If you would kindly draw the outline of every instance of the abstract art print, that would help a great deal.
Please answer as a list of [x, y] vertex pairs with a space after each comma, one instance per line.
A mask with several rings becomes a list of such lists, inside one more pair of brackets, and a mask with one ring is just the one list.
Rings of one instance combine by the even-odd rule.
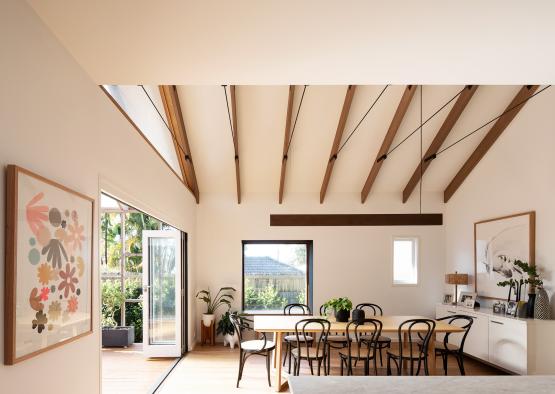
[[94, 200], [22, 168], [10, 164], [7, 169], [6, 219], [5, 314], [5, 347], [4, 362], [9, 365], [22, 361], [47, 350], [92, 333], [92, 252]]
[[507, 299], [507, 289], [497, 286], [497, 282], [513, 279], [519, 280], [523, 274], [509, 260], [517, 259], [534, 264], [535, 250], [535, 212], [527, 212], [481, 221], [474, 224], [475, 244], [475, 283], [477, 295], [484, 298]]

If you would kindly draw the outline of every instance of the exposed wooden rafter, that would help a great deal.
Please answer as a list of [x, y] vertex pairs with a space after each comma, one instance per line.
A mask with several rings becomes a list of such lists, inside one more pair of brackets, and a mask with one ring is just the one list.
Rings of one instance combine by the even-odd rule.
[[[431, 143], [424, 156], [427, 157], [437, 152], [440, 148], [451, 131], [477, 89], [479, 85], [468, 85], [467, 88], [462, 91]], [[409, 198], [412, 192], [431, 163], [431, 161], [422, 161], [422, 171], [420, 168], [420, 162], [416, 167], [411, 177], [403, 191], [402, 200], [404, 204]]]
[[417, 90], [415, 85], [408, 85], [405, 89], [400, 101], [381, 146], [375, 159], [372, 166], [361, 193], [361, 201], [363, 204], [366, 200], [384, 161], [378, 161], [379, 158], [387, 154], [397, 132], [407, 111], [416, 90]]
[[199, 190], [192, 157], [183, 118], [177, 90], [175, 85], [160, 85], [159, 90], [162, 100], [166, 116], [176, 151], [183, 177], [186, 183], [193, 192], [197, 203], [199, 203]]
[[234, 85], [230, 85], [231, 107], [232, 114], [233, 134], [233, 140], [235, 159], [236, 184], [237, 186], [237, 196], [238, 204], [242, 203], [241, 202], [241, 194], [240, 171], [239, 158], [238, 135], [237, 123], [236, 96], [236, 88]]
[[521, 88], [506, 109], [506, 113], [497, 120], [486, 135], [449, 184], [444, 192], [444, 201], [446, 204], [473, 169], [480, 161], [502, 133], [523, 107], [526, 104], [523, 101], [531, 97], [539, 87], [538, 85], [528, 85]]
[[443, 225], [443, 218], [442, 214], [427, 213], [429, 214], [270, 214], [270, 226], [392, 226], [433, 225]]
[[288, 102], [286, 118], [283, 149], [281, 168], [280, 182], [279, 187], [279, 203], [281, 204], [283, 200], [283, 196], [285, 183], [286, 170], [288, 157], [288, 152], [289, 144], [291, 133], [291, 123], [293, 104], [294, 100], [295, 86], [290, 84], [289, 89]]
[[356, 85], [349, 85], [345, 97], [343, 106], [339, 120], [334, 140], [332, 146], [324, 177], [320, 193], [320, 203], [323, 203], [329, 183], [340, 144], [350, 109], [354, 94], [356, 89]]

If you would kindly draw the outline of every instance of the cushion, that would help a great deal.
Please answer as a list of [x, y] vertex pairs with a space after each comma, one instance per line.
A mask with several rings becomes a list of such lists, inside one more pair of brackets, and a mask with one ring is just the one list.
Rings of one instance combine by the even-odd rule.
[[264, 346], [264, 340], [248, 340], [250, 341], [245, 341], [241, 343], [241, 348], [244, 350], [251, 351], [272, 350], [275, 346], [274, 342], [272, 341], [267, 341], [265, 347]]

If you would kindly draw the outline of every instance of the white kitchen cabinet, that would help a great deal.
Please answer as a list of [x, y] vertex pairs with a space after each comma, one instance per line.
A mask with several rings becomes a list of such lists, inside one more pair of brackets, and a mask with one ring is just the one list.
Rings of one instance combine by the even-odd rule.
[[489, 320], [487, 316], [482, 315], [471, 312], [463, 312], [467, 315], [473, 317], [473, 324], [467, 336], [464, 347], [464, 352], [479, 359], [488, 360], [489, 356]]
[[504, 318], [489, 317], [489, 362], [508, 370], [520, 374], [527, 374], [527, 326], [526, 322]]

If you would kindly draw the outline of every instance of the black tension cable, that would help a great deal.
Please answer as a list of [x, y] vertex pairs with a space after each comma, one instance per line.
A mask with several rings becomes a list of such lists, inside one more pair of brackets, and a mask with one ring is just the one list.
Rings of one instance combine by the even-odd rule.
[[333, 157], [335, 159], [337, 158], [337, 154], [341, 151], [358, 128], [376, 104], [386, 90], [390, 85], [389, 84], [385, 86], [366, 112], [355, 127], [354, 128], [344, 142], [340, 147], [337, 152]]
[[226, 101], [226, 105], [228, 114], [229, 121], [231, 134], [232, 136], [232, 140], [234, 140], [235, 136], [232, 124], [232, 121], [230, 112], [228, 99], [226, 87], [228, 86], [226, 85], [222, 85], [222, 88], [223, 86]]
[[156, 105], [153, 101], [151, 97], [143, 85], [139, 85], [142, 89], [145, 94], [148, 98], [150, 102], [153, 106], [164, 124], [170, 133], [171, 136], [173, 140], [185, 158], [185, 160], [189, 161], [190, 157], [183, 148], [175, 136], [170, 127], [164, 118]]
[[529, 100], [538, 95], [552, 86], [553, 85], [548, 85], [529, 97], [523, 100], [517, 104], [509, 108], [499, 115], [495, 117], [479, 127], [465, 135], [456, 141], [444, 148], [435, 153], [432, 154], [425, 158], [424, 161], [427, 162], [435, 159], [439, 155], [451, 148], [490, 124], [525, 103]]
[[284, 157], [285, 159], [288, 155], [289, 150], [295, 130], [299, 114], [303, 101], [306, 89], [308, 85], [304, 85], [303, 91], [297, 111], [294, 123], [290, 137], [288, 143], [286, 151]]
[[[462, 89], [448, 101], [437, 110], [421, 124], [424, 125], [433, 118], [462, 93], [466, 89], [470, 87], [470, 85], [467, 85]], [[377, 160], [378, 163], [388, 158], [388, 156], [407, 140], [419, 130], [421, 126], [419, 126], [408, 135], [388, 152], [379, 157]]]

